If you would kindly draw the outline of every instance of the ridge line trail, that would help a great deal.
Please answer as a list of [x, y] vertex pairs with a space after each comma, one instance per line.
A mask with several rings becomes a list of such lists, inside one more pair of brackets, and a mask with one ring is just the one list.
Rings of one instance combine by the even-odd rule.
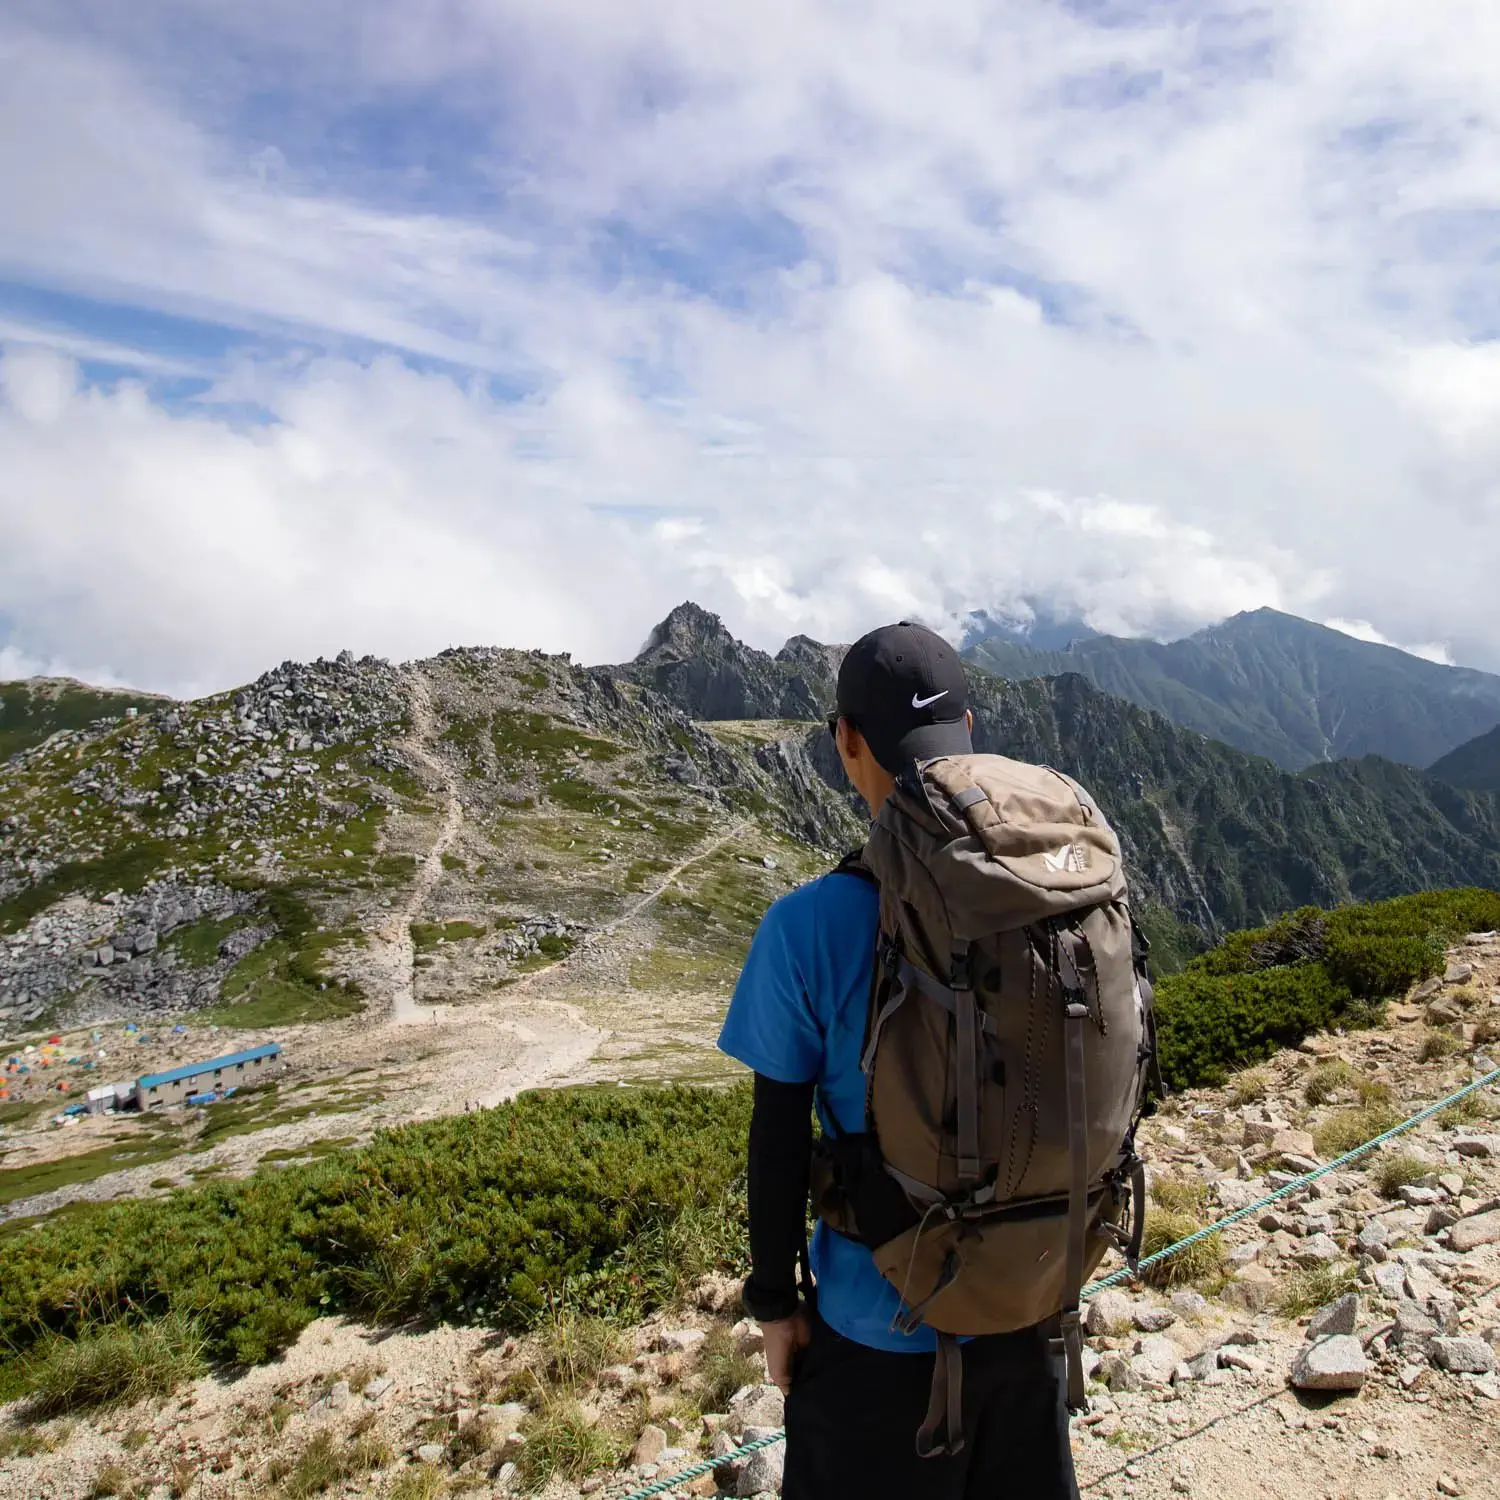
[[573, 959], [590, 950], [597, 950], [601, 942], [649, 908], [689, 868], [709, 858], [752, 826], [752, 819], [744, 818], [708, 842], [700, 845], [665, 874], [657, 886], [634, 902], [617, 916], [586, 935], [576, 948], [545, 966], [535, 969], [520, 977], [507, 993], [513, 995], [527, 988], [537, 980], [565, 968]]
[[387, 1025], [410, 1025], [422, 1020], [415, 997], [415, 946], [409, 929], [443, 873], [442, 859], [457, 836], [462, 823], [463, 811], [455, 772], [426, 747], [437, 731], [428, 682], [415, 667], [411, 676], [412, 727], [403, 742], [405, 748], [440, 780], [446, 800], [439, 829], [431, 848], [418, 865], [412, 882], [402, 899], [372, 936], [367, 965], [378, 985], [389, 992], [390, 1008]]

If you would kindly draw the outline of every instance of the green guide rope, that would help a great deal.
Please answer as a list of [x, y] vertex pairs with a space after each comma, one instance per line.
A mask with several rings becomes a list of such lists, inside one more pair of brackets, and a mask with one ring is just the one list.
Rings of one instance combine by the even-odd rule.
[[[1225, 1229], [1375, 1149], [1487, 1085], [1500, 1082], [1500, 1067], [1495, 1069], [1409, 1117], [1397, 1125], [1314, 1170], [1289, 1181], [1272, 1192], [1138, 1262], [1137, 1273]], [[785, 1430], [781, 1430], [743, 1445], [718, 1458], [704, 1460], [624, 1496], [619, 1500], [651, 1500], [723, 1465], [784, 1440]], [[1129, 1267], [1123, 1268], [1086, 1286], [1081, 1295], [1086, 1298], [1133, 1278]]]

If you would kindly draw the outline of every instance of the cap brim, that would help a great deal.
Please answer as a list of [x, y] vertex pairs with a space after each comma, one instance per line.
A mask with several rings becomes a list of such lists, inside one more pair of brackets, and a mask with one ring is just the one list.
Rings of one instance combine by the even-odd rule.
[[[910, 761], [922, 761], [950, 755], [971, 754], [973, 749], [971, 735], [966, 718], [919, 726], [907, 732], [896, 745], [896, 753], [900, 766]], [[900, 768], [887, 766], [888, 770], [896, 771]]]

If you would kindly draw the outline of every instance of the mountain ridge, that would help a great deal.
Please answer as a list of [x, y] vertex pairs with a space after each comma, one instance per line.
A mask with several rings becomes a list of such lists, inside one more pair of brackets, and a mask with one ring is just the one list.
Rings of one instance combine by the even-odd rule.
[[1500, 792], [1500, 723], [1494, 728], [1461, 745], [1428, 768], [1431, 775], [1456, 787], [1476, 791]]
[[1362, 641], [1298, 617], [1267, 609], [1246, 612], [1170, 643], [1104, 636], [1075, 641], [1061, 650], [1044, 651], [997, 637], [970, 645], [964, 655], [980, 669], [1015, 681], [1076, 671], [1104, 690], [1292, 770], [1341, 757], [1372, 754], [1423, 768], [1494, 724], [1500, 713], [1500, 676], [1469, 668], [1442, 666], [1390, 647]]

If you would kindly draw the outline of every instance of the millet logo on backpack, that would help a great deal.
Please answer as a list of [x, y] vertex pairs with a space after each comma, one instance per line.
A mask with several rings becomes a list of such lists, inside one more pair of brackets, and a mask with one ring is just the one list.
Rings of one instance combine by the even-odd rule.
[[1087, 850], [1079, 844], [1070, 842], [1055, 852], [1044, 852], [1042, 856], [1047, 868], [1055, 872], [1065, 872], [1084, 873], [1088, 867]]

